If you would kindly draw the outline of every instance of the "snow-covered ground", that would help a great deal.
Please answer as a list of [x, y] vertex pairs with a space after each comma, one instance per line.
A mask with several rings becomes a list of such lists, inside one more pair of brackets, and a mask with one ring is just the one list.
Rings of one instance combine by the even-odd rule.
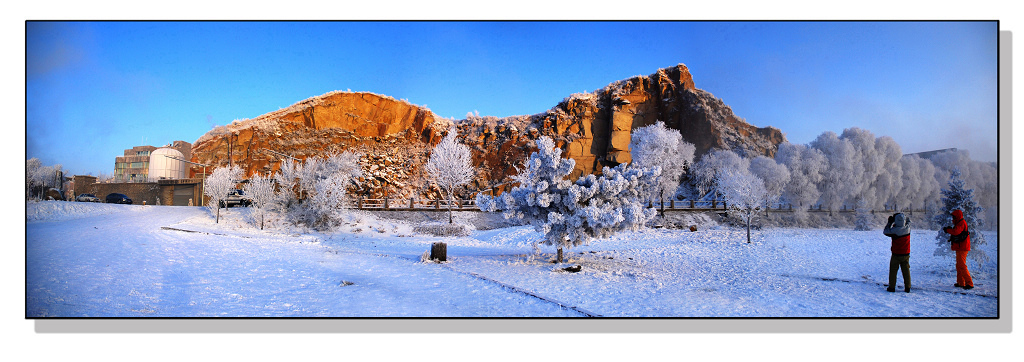
[[[991, 262], [981, 265], [969, 262], [976, 289], [965, 292], [951, 286], [956, 278], [952, 259], [933, 256], [935, 230], [914, 230], [912, 237], [912, 293], [902, 293], [902, 276], [896, 293], [886, 292], [890, 240], [879, 231], [855, 231], [835, 229], [766, 229], [755, 233], [754, 243], [746, 244], [744, 231], [705, 223], [698, 232], [658, 229], [630, 232], [567, 251], [567, 263], [551, 264], [554, 249], [542, 246], [536, 255], [531, 241], [540, 236], [529, 227], [480, 228], [467, 237], [433, 237], [414, 233], [412, 222], [366, 214], [356, 215], [334, 233], [306, 233], [277, 229], [260, 230], [246, 222], [248, 208], [221, 209], [221, 222], [216, 224], [208, 208], [94, 204], [65, 202], [30, 202], [26, 204], [26, 317], [573, 317], [589, 315], [615, 317], [998, 317], [997, 232], [985, 232]], [[448, 263], [423, 262], [420, 257], [438, 241], [448, 243]], [[579, 264], [583, 269], [575, 274], [560, 269]], [[460, 218], [480, 217], [466, 212]]]

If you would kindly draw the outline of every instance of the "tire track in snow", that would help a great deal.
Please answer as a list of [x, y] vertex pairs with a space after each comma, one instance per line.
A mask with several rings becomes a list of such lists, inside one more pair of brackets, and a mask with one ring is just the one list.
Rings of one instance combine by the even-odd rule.
[[[591, 312], [579, 307], [572, 306], [552, 298], [540, 295], [536, 293], [511, 285], [500, 282], [479, 274], [471, 272], [459, 270], [445, 264], [439, 264], [440, 266], [457, 273], [465, 275], [484, 281], [495, 284], [503, 288], [511, 291], [515, 293], [538, 299], [549, 303], [554, 304], [563, 309], [574, 311], [586, 317], [602, 317], [601, 315]], [[343, 251], [331, 250], [337, 253], [348, 253], [384, 257], [397, 258], [415, 262], [420, 260], [404, 256], [375, 253], [368, 253], [356, 251]]]

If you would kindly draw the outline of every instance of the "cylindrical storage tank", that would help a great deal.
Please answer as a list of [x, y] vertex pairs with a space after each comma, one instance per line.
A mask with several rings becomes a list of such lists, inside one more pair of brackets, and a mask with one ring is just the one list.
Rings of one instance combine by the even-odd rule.
[[181, 161], [184, 157], [181, 152], [171, 148], [160, 148], [151, 153], [149, 162], [148, 179], [149, 182], [155, 182], [161, 179], [184, 179], [186, 170], [185, 163]]

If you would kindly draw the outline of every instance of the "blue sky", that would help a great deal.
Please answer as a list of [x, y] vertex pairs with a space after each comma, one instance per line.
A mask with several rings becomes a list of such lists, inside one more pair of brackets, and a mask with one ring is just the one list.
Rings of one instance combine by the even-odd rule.
[[424, 105], [443, 117], [464, 118], [467, 112], [499, 116], [541, 113], [572, 93], [596, 90], [614, 81], [682, 63], [688, 66], [698, 87], [715, 94], [752, 125], [778, 127], [792, 143], [807, 143], [823, 132], [858, 127], [895, 139], [906, 153], [953, 147], [969, 150], [975, 160], [995, 161], [997, 145], [997, 24], [993, 22], [403, 22], [92, 22], [26, 23], [26, 158], [38, 157], [46, 164], [60, 163], [74, 174], [112, 173], [114, 157], [139, 144], [159, 146], [178, 140], [193, 142], [214, 126], [257, 116], [333, 90], [369, 91]]

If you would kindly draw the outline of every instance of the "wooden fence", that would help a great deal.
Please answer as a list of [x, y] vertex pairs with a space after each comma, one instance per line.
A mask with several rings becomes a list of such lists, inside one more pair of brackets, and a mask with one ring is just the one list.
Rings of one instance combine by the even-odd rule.
[[[444, 199], [437, 200], [423, 199], [377, 199], [361, 198], [357, 200], [356, 208], [363, 210], [392, 211], [447, 211], [450, 204], [453, 211], [481, 211], [477, 206], [474, 200], [455, 200], [451, 201]], [[667, 202], [654, 202], [647, 205], [660, 211], [671, 212], [681, 211], [686, 212], [703, 212], [709, 211], [726, 212], [729, 206], [723, 201], [697, 201], [691, 200], [681, 201], [671, 200]], [[796, 208], [791, 204], [780, 204], [768, 205], [766, 212], [793, 212]], [[817, 205], [808, 208], [807, 212], [830, 212], [829, 209]], [[831, 210], [831, 212], [844, 213], [853, 213], [856, 209], [843, 207], [837, 210]], [[872, 210], [872, 213], [894, 213], [898, 211], [885, 209], [880, 211]], [[918, 213], [924, 213], [926, 210], [901, 210], [909, 214]]]
[[481, 211], [476, 205], [475, 200], [455, 200], [451, 201], [443, 199], [439, 200], [421, 199], [389, 199], [387, 198], [379, 199], [359, 198], [356, 205], [358, 209], [363, 210], [404, 211], [447, 211], [450, 204], [453, 211]]

